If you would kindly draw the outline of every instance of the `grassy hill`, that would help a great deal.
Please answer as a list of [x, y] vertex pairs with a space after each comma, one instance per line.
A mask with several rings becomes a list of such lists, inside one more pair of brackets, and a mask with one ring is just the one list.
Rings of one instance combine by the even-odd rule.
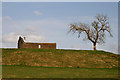
[[99, 51], [85, 50], [69, 50], [57, 49], [55, 50], [51, 49], [45, 50], [47, 49], [2, 49], [2, 64], [5, 65], [22, 65], [35, 66], [52, 67], [68, 67], [85, 68], [114, 68], [118, 67], [118, 55], [116, 54], [111, 53], [103, 51]]

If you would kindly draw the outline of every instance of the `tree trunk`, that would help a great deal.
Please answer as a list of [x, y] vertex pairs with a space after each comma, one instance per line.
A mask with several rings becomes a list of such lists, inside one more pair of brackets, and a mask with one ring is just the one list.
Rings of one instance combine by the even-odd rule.
[[94, 47], [94, 51], [96, 51], [96, 44]]
[[96, 43], [94, 43], [94, 51], [96, 51]]

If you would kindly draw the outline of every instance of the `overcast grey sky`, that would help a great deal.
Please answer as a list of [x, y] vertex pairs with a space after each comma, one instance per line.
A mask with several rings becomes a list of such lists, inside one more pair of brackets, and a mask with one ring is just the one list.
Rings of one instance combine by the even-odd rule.
[[118, 49], [118, 3], [116, 2], [50, 2], [52, 3], [46, 2], [3, 2], [2, 5], [2, 11], [3, 17], [2, 15], [3, 25], [3, 30], [2, 28], [3, 34], [2, 33], [3, 40], [3, 47], [6, 48], [11, 48], [9, 47], [16, 48], [17, 46], [17, 44], [18, 36], [21, 35], [26, 37], [26, 41], [33, 42], [53, 42], [57, 43], [57, 49], [82, 49], [87, 50], [92, 49], [92, 43], [89, 41], [83, 41], [82, 39], [83, 35], [79, 38], [77, 38], [77, 34], [67, 34], [67, 32], [69, 28], [69, 24], [72, 23], [77, 22], [81, 22], [90, 24], [95, 18], [96, 14], [103, 14], [108, 15], [112, 30], [113, 36], [115, 37], [111, 38], [110, 39], [109, 35], [107, 36], [105, 42], [107, 42], [103, 45], [97, 45], [97, 49], [101, 50], [110, 51], [116, 53], [117, 53]]

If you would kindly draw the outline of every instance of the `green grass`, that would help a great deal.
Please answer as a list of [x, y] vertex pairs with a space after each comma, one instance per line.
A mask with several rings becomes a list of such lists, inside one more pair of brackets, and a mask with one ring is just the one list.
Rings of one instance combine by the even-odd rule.
[[6, 65], [8, 66], [3, 66], [2, 73], [3, 73], [2, 76], [4, 78], [117, 78], [118, 76], [118, 69], [116, 68], [110, 68], [112, 69], [104, 68], [95, 68], [97, 69], [93, 68], [66, 68], [50, 67], [43, 67], [27, 66], [10, 66]]

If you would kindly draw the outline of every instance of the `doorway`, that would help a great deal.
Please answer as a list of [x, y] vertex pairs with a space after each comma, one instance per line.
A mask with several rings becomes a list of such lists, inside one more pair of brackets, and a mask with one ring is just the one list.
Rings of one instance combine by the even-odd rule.
[[38, 45], [38, 48], [41, 48], [41, 45]]

